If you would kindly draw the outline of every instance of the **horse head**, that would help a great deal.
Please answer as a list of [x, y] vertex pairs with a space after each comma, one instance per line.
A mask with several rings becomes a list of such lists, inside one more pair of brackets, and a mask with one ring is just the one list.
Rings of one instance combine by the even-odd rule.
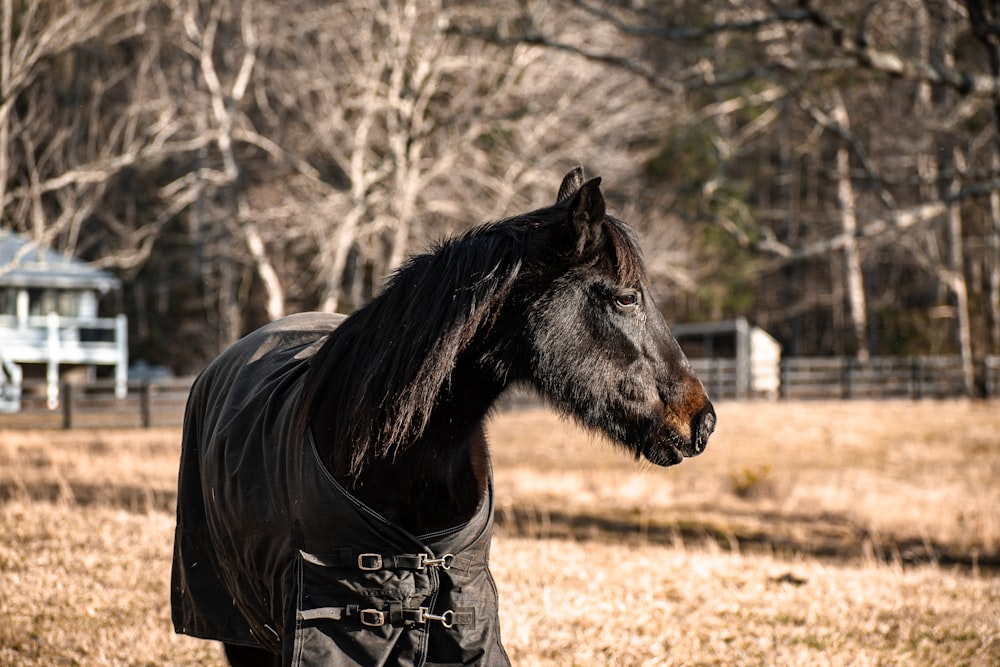
[[650, 293], [643, 261], [631, 229], [623, 222], [607, 214], [599, 177], [585, 182], [581, 168], [568, 173], [561, 184], [557, 201], [534, 231], [523, 273], [533, 277], [526, 312], [526, 338], [529, 381], [561, 410], [655, 464], [668, 467], [703, 452], [717, 421], [711, 401], [663, 318]]

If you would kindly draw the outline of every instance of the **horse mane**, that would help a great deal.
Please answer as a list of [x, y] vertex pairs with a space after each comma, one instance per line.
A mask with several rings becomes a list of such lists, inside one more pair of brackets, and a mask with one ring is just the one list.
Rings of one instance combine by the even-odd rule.
[[[392, 275], [379, 295], [340, 324], [316, 354], [307, 373], [298, 422], [304, 436], [318, 407], [331, 411], [328, 433], [316, 434], [318, 442], [329, 443], [323, 455], [332, 473], [356, 480], [368, 463], [397, 456], [405, 445], [423, 434], [440, 395], [447, 387], [458, 358], [479, 331], [491, 327], [530, 255], [552, 256], [558, 251], [540, 247], [552, 236], [532, 232], [565, 218], [565, 207], [558, 205], [478, 227], [460, 236], [437, 244], [428, 252], [412, 257]], [[638, 286], [645, 276], [640, 250], [628, 226], [611, 216], [605, 218], [606, 245], [621, 279]]]
[[356, 476], [367, 462], [396, 455], [400, 446], [424, 432], [437, 398], [448, 381], [457, 358], [483, 323], [496, 311], [522, 267], [525, 224], [516, 218], [483, 227], [433, 247], [430, 252], [412, 257], [392, 275], [379, 295], [344, 321], [318, 351], [307, 374], [300, 422], [307, 427], [320, 400], [332, 392], [335, 402], [331, 433], [322, 434], [325, 441], [335, 443], [333, 451], [349, 451], [346, 457], [328, 462], [350, 478]]

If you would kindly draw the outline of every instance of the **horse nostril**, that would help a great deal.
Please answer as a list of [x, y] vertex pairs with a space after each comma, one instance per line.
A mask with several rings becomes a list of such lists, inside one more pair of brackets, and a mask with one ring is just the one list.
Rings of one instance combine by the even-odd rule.
[[709, 437], [714, 431], [717, 419], [713, 406], [710, 402], [696, 418], [694, 424], [694, 429], [695, 436], [693, 444], [697, 452], [703, 452], [707, 444]]

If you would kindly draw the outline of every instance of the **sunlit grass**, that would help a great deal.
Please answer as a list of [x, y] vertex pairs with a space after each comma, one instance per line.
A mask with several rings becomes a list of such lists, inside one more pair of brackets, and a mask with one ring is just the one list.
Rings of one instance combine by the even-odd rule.
[[[541, 411], [506, 413], [491, 428], [500, 527], [493, 547], [493, 570], [500, 590], [503, 639], [515, 665], [1000, 665], [1000, 577], [992, 567], [976, 568], [972, 553], [996, 560], [1000, 538], [1000, 404], [959, 402], [720, 404], [720, 428], [705, 454], [668, 470], [645, 465]], [[168, 594], [179, 431], [165, 429], [150, 431], [0, 431], [0, 665], [221, 665], [217, 645], [172, 634]], [[964, 557], [961, 566], [934, 564], [934, 554]], [[823, 543], [832, 550], [820, 559], [812, 555]]]
[[502, 592], [502, 617], [505, 642], [515, 664], [535, 666], [594, 665], [930, 665], [989, 664], [1000, 656], [1000, 580], [969, 577], [928, 565], [906, 570], [874, 563], [848, 566], [761, 556], [741, 556], [710, 550], [650, 546], [624, 550], [613, 544], [513, 539], [497, 541], [493, 565]]
[[[725, 403], [718, 406], [719, 426], [704, 454], [667, 470], [637, 463], [624, 453], [565, 424], [555, 430], [550, 414], [534, 411], [507, 414], [492, 431], [499, 504], [532, 505], [538, 510], [614, 513], [620, 516], [639, 515], [656, 524], [702, 521], [737, 534], [759, 531], [781, 533], [798, 525], [833, 523], [879, 542], [922, 542], [929, 546], [946, 546], [954, 552], [999, 554], [1000, 542], [1000, 430], [1000, 406], [995, 402], [945, 401], [785, 403]], [[538, 435], [558, 430], [551, 440]]]

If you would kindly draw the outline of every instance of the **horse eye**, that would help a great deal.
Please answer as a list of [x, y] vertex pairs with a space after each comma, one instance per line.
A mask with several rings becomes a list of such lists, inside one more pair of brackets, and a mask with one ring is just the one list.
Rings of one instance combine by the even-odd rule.
[[623, 309], [633, 309], [639, 304], [640, 298], [638, 292], [630, 291], [614, 295], [614, 302], [617, 307]]

